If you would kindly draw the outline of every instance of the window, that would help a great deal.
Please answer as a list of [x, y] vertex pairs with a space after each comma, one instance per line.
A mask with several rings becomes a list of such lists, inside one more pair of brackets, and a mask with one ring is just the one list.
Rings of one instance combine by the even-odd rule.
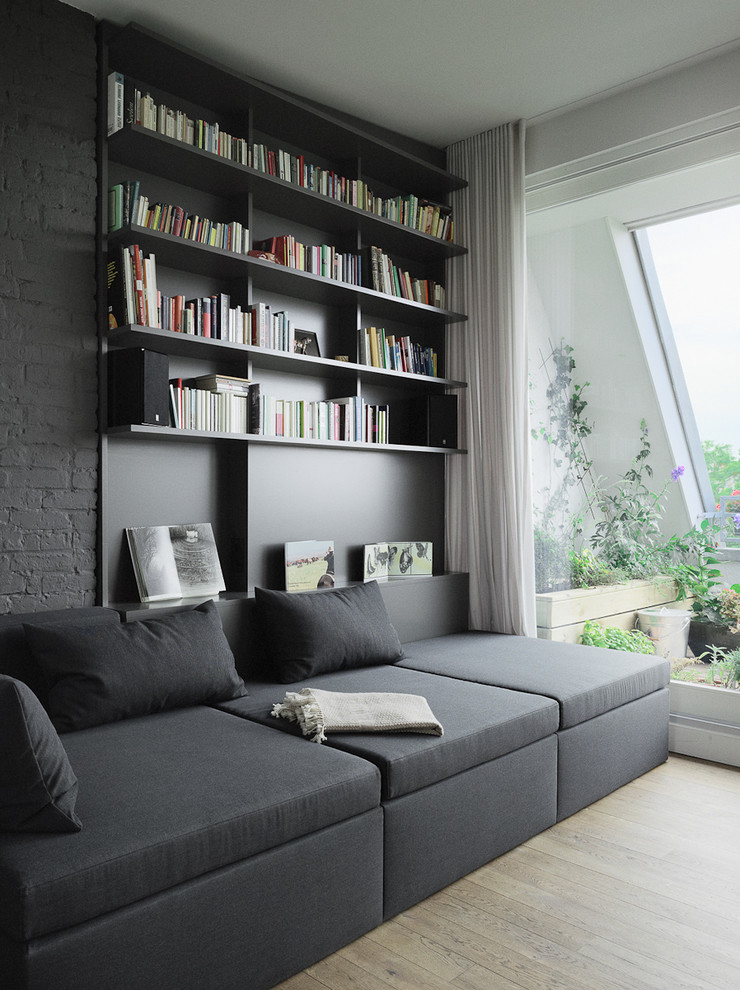
[[740, 508], [737, 495], [740, 490], [740, 392], [734, 367], [740, 338], [740, 205], [648, 226], [637, 237], [644, 260], [647, 277], [668, 356], [672, 350], [675, 364], [673, 371], [674, 385], [687, 408], [687, 433], [694, 431], [695, 441], [704, 457], [711, 487], [711, 501], [724, 515], [735, 516]]

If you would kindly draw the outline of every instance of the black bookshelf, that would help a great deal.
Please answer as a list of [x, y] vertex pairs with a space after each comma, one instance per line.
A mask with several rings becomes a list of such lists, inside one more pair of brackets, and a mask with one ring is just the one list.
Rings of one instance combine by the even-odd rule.
[[[447, 262], [466, 253], [464, 247], [131, 123], [106, 137], [107, 74], [115, 69], [169, 106], [217, 123], [238, 137], [303, 154], [364, 182], [383, 196], [413, 194], [440, 202], [465, 183], [444, 170], [443, 152], [359, 122], [231, 70], [134, 24], [122, 28], [105, 22], [100, 26], [99, 221], [99, 291], [101, 411], [106, 407], [106, 354], [112, 348], [141, 347], [168, 355], [171, 378], [217, 372], [252, 378], [269, 394], [312, 400], [357, 395], [369, 403], [400, 407], [408, 397], [460, 393], [466, 384], [444, 376], [447, 334], [464, 332], [465, 314], [376, 291], [367, 284], [354, 285], [132, 225], [107, 233], [107, 190], [113, 183], [140, 178], [142, 194], [220, 219], [235, 219], [249, 229], [253, 240], [290, 232], [306, 243], [332, 243], [340, 250], [361, 255], [369, 270], [368, 247], [375, 245], [412, 276], [444, 283]], [[444, 475], [447, 456], [465, 451], [411, 443], [361, 443], [186, 430], [133, 423], [108, 428], [102, 417], [101, 428], [99, 599], [106, 605], [135, 600], [135, 584], [125, 539], [125, 527], [209, 520], [213, 525], [231, 602], [249, 596], [256, 585], [279, 586], [282, 543], [328, 535], [335, 540], [338, 584], [357, 580], [358, 546], [387, 539], [425, 540], [434, 543], [436, 577], [428, 579], [429, 601], [451, 582], [444, 562]], [[244, 308], [258, 301], [295, 313], [295, 324], [318, 334], [322, 358], [136, 325], [108, 327], [106, 296], [106, 259], [133, 243], [155, 258], [160, 289], [189, 296], [226, 292]], [[439, 352], [440, 378], [360, 364], [357, 341], [359, 327], [385, 326]], [[400, 589], [389, 587], [386, 597], [404, 597]], [[121, 614], [140, 613], [136, 606], [124, 606]]]

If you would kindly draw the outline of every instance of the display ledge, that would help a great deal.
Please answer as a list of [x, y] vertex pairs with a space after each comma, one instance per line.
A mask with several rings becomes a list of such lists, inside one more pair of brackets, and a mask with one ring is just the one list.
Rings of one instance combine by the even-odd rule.
[[443, 198], [448, 192], [467, 187], [466, 181], [416, 153], [417, 149], [444, 161], [444, 153], [439, 149], [402, 139], [411, 151], [357, 124], [334, 115], [330, 110], [307, 103], [299, 97], [232, 69], [133, 22], [122, 28], [108, 21], [100, 24], [100, 38], [108, 51], [107, 71], [116, 70], [148, 82], [151, 87], [169, 93], [176, 89], [180, 98], [210, 109], [223, 128], [230, 130], [230, 121], [245, 120], [250, 111], [254, 129], [292, 147], [300, 147], [304, 153], [336, 159], [361, 158], [364, 173], [395, 188], [405, 188], [435, 199]]
[[251, 192], [258, 198], [254, 206], [266, 212], [338, 235], [360, 232], [364, 243], [378, 243], [386, 252], [427, 261], [449, 258], [466, 254], [467, 250], [464, 246], [439, 238], [280, 178], [233, 161], [138, 125], [128, 125], [108, 138], [109, 159], [132, 168], [170, 178], [176, 176], [179, 183], [223, 196], [239, 197]]
[[467, 317], [463, 314], [394, 296], [366, 287], [324, 277], [244, 254], [239, 254], [135, 225], [131, 225], [108, 235], [109, 246], [138, 243], [146, 253], [155, 254], [157, 265], [212, 277], [226, 279], [251, 277], [254, 288], [329, 305], [359, 304], [373, 315], [420, 325], [435, 325], [467, 321]]
[[107, 428], [106, 435], [111, 438], [131, 438], [170, 441], [200, 442], [216, 440], [239, 442], [320, 448], [327, 448], [365, 452], [393, 452], [435, 454], [464, 454], [468, 452], [464, 449], [416, 445], [369, 443], [332, 440], [320, 440], [263, 435], [192, 430], [134, 424]]
[[[147, 602], [134, 601], [108, 602], [107, 607], [119, 612], [124, 621], [128, 621], [195, 608], [206, 601], [214, 600], [220, 609], [233, 609], [243, 602], [254, 602], [254, 588], [249, 591], [225, 591], [216, 596], [203, 595], [185, 598], [177, 598]], [[433, 588], [438, 589], [467, 582], [467, 572], [449, 572], [425, 576], [414, 576], [390, 579], [378, 583], [383, 596], [402, 595]], [[334, 587], [349, 587], [362, 584], [362, 581], [346, 581]]]
[[465, 382], [374, 367], [359, 363], [302, 355], [228, 341], [202, 337], [154, 327], [129, 325], [106, 332], [108, 344], [118, 347], [146, 346], [175, 356], [235, 362], [251, 361], [253, 368], [282, 372], [314, 378], [337, 379], [358, 377], [365, 382], [382, 382], [396, 385], [404, 389], [433, 390], [460, 389], [468, 387]]

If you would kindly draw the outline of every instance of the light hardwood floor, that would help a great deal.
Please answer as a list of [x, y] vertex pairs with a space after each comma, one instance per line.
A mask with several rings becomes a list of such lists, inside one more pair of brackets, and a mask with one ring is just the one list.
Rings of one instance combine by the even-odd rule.
[[673, 755], [668, 762], [391, 920], [330, 957], [281, 984], [281, 990], [586, 990], [682, 990], [686, 988], [740, 990], [740, 770]]

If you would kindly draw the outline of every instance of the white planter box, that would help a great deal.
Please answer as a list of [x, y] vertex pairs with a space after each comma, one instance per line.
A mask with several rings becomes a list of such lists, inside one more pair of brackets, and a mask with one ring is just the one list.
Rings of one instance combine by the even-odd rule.
[[677, 585], [672, 578], [665, 577], [652, 580], [630, 581], [619, 584], [587, 589], [578, 589], [538, 594], [536, 599], [538, 638], [577, 643], [587, 620], [596, 620], [603, 624], [626, 629], [635, 627], [636, 614], [639, 609], [658, 606], [684, 607], [684, 603], [676, 603]]
[[727, 689], [671, 680], [669, 688], [670, 696], [670, 711], [669, 748], [673, 752], [740, 767], [740, 692]]

